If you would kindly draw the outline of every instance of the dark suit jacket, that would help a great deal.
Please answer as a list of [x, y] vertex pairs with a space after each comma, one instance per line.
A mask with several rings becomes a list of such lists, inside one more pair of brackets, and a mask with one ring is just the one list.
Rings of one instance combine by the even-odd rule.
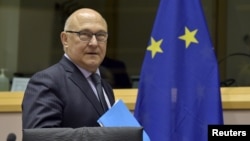
[[[101, 106], [86, 78], [82, 74], [78, 68], [70, 61], [64, 56], [60, 61], [60, 62], [48, 68], [33, 75], [30, 80], [26, 89], [22, 105], [22, 120], [24, 129], [31, 128], [59, 127], [69, 127], [74, 128], [88, 126], [88, 127], [95, 126], [99, 126], [97, 119], [103, 114]], [[102, 84], [111, 104], [113, 104], [115, 100], [113, 91], [111, 86], [104, 80], [102, 80]]]

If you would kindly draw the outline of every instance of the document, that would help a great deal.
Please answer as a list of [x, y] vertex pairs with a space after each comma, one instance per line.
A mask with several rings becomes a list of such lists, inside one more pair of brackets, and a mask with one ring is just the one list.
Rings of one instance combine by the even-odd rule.
[[[97, 122], [103, 127], [120, 127], [124, 126], [129, 127], [142, 127], [127, 107], [124, 102], [120, 99], [115, 102], [115, 103], [110, 109], [99, 118]], [[148, 136], [144, 130], [143, 132], [143, 141], [150, 141], [149, 137]]]
[[21, 92], [25, 91], [29, 80], [30, 80], [30, 78], [16, 77], [14, 77], [12, 82], [11, 89], [12, 92], [17, 91], [23, 91]]

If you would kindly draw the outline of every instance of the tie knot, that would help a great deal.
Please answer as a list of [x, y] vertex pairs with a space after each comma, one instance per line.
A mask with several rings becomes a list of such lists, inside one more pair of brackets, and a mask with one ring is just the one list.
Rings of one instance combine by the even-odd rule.
[[92, 75], [90, 76], [92, 80], [95, 84], [100, 84], [101, 82], [101, 77], [96, 73], [92, 73], [94, 74], [90, 74]]

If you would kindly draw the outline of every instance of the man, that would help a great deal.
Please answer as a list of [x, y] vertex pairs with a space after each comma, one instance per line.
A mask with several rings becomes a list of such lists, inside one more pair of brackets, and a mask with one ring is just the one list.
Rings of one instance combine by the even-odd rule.
[[[22, 122], [23, 129], [32, 128], [66, 127], [74, 128], [88, 126], [88, 127], [99, 126], [97, 119], [108, 109], [103, 109], [103, 103], [100, 102], [101, 98], [99, 97], [97, 88], [91, 78], [92, 73], [96, 73], [100, 75], [99, 67], [106, 54], [106, 48], [108, 35], [107, 32], [107, 24], [104, 18], [96, 11], [92, 9], [84, 8], [76, 11], [67, 18], [64, 29], [61, 33], [61, 40], [65, 54], [58, 63], [33, 75], [30, 80], [26, 89], [22, 105]], [[102, 79], [102, 91], [104, 94], [105, 102], [106, 106], [111, 107], [115, 100], [112, 88], [106, 81]]]

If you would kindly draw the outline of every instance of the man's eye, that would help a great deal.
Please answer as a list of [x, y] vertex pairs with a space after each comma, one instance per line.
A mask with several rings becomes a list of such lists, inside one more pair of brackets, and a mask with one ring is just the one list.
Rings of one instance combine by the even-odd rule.
[[104, 33], [97, 33], [96, 35], [101, 37], [104, 36], [105, 38], [106, 34]]
[[90, 33], [82, 32], [79, 34], [82, 36], [91, 36], [91, 34]]

